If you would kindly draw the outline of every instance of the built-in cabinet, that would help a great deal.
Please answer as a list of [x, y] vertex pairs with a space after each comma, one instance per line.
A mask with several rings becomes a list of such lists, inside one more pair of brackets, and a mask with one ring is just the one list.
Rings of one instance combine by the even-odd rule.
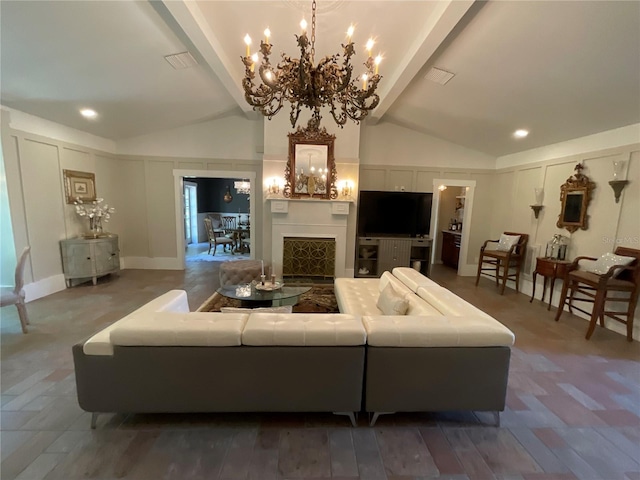
[[405, 238], [383, 237], [359, 237], [357, 244], [355, 277], [379, 277], [384, 271], [391, 271], [394, 267], [401, 266], [413, 267], [425, 275], [429, 274], [429, 263], [431, 243], [431, 238]]
[[79, 237], [60, 241], [63, 269], [67, 286], [71, 288], [73, 279], [86, 279], [91, 278], [95, 286], [98, 277], [112, 273], [117, 273], [120, 269], [120, 262], [118, 240], [118, 236], [114, 234], [98, 238], [91, 238]]
[[442, 244], [441, 259], [443, 264], [457, 269], [459, 262], [460, 248], [462, 235], [460, 233], [448, 231], [442, 231]]

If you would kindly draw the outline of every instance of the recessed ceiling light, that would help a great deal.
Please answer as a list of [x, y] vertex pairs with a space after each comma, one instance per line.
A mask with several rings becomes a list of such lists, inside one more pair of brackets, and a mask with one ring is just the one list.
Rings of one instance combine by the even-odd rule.
[[81, 115], [89, 119], [93, 119], [97, 117], [97, 113], [96, 111], [92, 109], [85, 108], [80, 110]]
[[528, 131], [523, 129], [519, 129], [514, 132], [513, 135], [516, 138], [525, 138], [529, 133]]

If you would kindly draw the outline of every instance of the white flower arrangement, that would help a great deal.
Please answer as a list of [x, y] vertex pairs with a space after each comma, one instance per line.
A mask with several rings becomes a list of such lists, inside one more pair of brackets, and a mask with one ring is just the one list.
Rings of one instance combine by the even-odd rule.
[[74, 202], [77, 215], [81, 217], [96, 218], [108, 222], [112, 213], [115, 213], [115, 208], [111, 207], [107, 204], [102, 205], [104, 198], [98, 198], [90, 204], [85, 205], [80, 198]]

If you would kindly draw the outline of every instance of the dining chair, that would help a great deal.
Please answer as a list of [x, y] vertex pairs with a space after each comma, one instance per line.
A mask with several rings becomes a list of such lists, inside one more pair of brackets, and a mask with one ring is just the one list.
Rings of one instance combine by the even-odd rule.
[[17, 309], [23, 333], [28, 333], [27, 326], [30, 323], [28, 317], [25, 302], [25, 293], [23, 289], [24, 281], [24, 269], [27, 257], [30, 251], [30, 246], [26, 246], [23, 250], [17, 262], [15, 273], [15, 283], [14, 287], [1, 287], [0, 294], [0, 307], [15, 305]]
[[204, 221], [209, 243], [209, 254], [213, 248], [213, 254], [215, 257], [216, 250], [218, 245], [223, 245], [223, 251], [226, 251], [227, 245], [229, 245], [231, 253], [233, 254], [234, 241], [224, 235], [224, 231], [219, 229], [214, 229], [213, 227], [212, 218], [206, 217]]

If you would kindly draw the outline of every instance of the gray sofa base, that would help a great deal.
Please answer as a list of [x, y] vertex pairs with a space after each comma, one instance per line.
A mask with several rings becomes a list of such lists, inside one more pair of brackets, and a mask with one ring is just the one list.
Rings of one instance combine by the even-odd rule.
[[511, 349], [507, 347], [426, 347], [415, 348], [376, 347], [368, 346], [365, 385], [365, 410], [374, 414], [372, 425], [381, 413], [409, 412], [429, 412], [463, 410], [488, 411], [500, 412], [504, 410]]
[[258, 347], [248, 346], [227, 347], [115, 346], [113, 356], [85, 355], [80, 343], [73, 346], [78, 400], [81, 408], [94, 413], [259, 412], [331, 412], [348, 414], [354, 423], [354, 413], [361, 410], [364, 370], [365, 346], [299, 347], [277, 346]]

